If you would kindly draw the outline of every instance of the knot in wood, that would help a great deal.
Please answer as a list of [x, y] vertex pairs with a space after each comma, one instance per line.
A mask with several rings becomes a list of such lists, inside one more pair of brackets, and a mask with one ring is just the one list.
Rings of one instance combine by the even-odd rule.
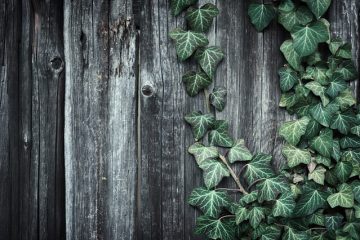
[[153, 95], [154, 91], [153, 87], [149, 85], [144, 85], [142, 88], [142, 94], [145, 96], [149, 97]]
[[60, 57], [56, 56], [57, 57], [52, 58], [50, 61], [51, 68], [56, 71], [61, 71], [63, 68], [63, 61]]

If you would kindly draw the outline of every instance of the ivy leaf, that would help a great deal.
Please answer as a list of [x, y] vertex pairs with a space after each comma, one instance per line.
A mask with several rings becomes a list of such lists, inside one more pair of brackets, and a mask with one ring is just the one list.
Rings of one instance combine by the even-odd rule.
[[346, 59], [350, 59], [352, 58], [351, 49], [351, 45], [347, 43], [345, 43], [339, 38], [333, 38], [335, 39], [331, 39], [331, 41], [329, 45], [329, 49], [334, 56]]
[[337, 214], [333, 215], [325, 215], [325, 224], [326, 228], [330, 231], [334, 231], [338, 229], [341, 225], [344, 218], [341, 214]]
[[327, 11], [331, 3], [331, 0], [307, 0], [306, 2], [309, 8], [314, 14], [318, 19]]
[[219, 216], [220, 213], [222, 208], [227, 206], [230, 204], [230, 200], [228, 195], [226, 192], [211, 190], [209, 190], [205, 188], [197, 188], [192, 191], [188, 201], [190, 205], [199, 207], [204, 214], [208, 216], [213, 217], [215, 218]]
[[310, 216], [309, 221], [310, 224], [313, 224], [321, 226], [325, 226], [325, 216], [323, 214], [323, 210], [320, 210], [316, 212]]
[[281, 1], [280, 5], [278, 6], [278, 10], [282, 12], [289, 12], [294, 10], [295, 8], [295, 6], [292, 0], [283, 0], [285, 1]]
[[285, 92], [290, 90], [299, 80], [297, 75], [295, 71], [294, 71], [289, 67], [282, 67], [278, 72], [278, 73], [280, 77], [280, 86], [281, 90]]
[[305, 25], [312, 21], [313, 17], [313, 15], [309, 9], [303, 6], [301, 6], [296, 10], [295, 10], [288, 12], [280, 11], [278, 17], [278, 21], [287, 31], [291, 32], [295, 25]]
[[249, 219], [249, 212], [247, 208], [240, 206], [239, 206], [236, 211], [235, 213], [235, 217], [236, 223], [237, 225]]
[[212, 47], [201, 48], [196, 51], [195, 55], [195, 59], [197, 60], [201, 67], [208, 76], [212, 79], [215, 73], [217, 65], [219, 64], [224, 57], [224, 54], [220, 48], [215, 46], [210, 46]]
[[360, 181], [356, 180], [352, 182], [351, 185], [354, 195], [355, 200], [360, 203]]
[[[208, 40], [204, 34], [191, 31], [184, 31], [183, 29], [177, 28], [170, 32], [170, 37], [175, 40], [176, 44], [176, 50], [180, 61], [183, 61], [190, 57], [194, 52], [197, 48], [206, 46], [209, 43]], [[187, 1], [185, 0], [178, 0], [181, 1]]]
[[254, 229], [258, 227], [262, 220], [264, 220], [266, 216], [265, 217], [264, 209], [261, 207], [253, 207], [249, 212], [249, 220], [250, 224]]
[[196, 72], [192, 71], [187, 73], [182, 77], [183, 81], [186, 86], [186, 90], [188, 94], [188, 95], [192, 97], [197, 95], [200, 91], [208, 87], [212, 82], [212, 80], [203, 72]]
[[290, 192], [290, 188], [285, 178], [280, 175], [275, 177], [265, 179], [260, 183], [256, 184], [259, 191], [259, 195], [258, 199], [260, 203], [264, 201], [268, 201], [275, 200], [277, 196], [279, 193]]
[[281, 229], [279, 227], [272, 225], [266, 227], [264, 233], [262, 234], [260, 239], [263, 240], [276, 240], [280, 238], [281, 234]]
[[201, 162], [200, 166], [199, 167], [204, 171], [203, 175], [205, 184], [208, 189], [210, 189], [218, 185], [223, 178], [226, 177], [230, 176], [230, 175], [229, 171], [225, 165], [217, 160], [211, 159]]
[[360, 239], [360, 223], [358, 222], [349, 222], [343, 227], [343, 231], [349, 234], [352, 238], [353, 239]]
[[309, 239], [309, 235], [305, 232], [300, 231], [296, 231], [296, 230], [289, 227], [287, 227], [283, 235], [282, 240], [307, 240]]
[[346, 109], [356, 104], [356, 100], [353, 95], [349, 89], [347, 89], [343, 91], [339, 94], [339, 96], [335, 98], [336, 103], [340, 106], [341, 109]]
[[232, 147], [231, 148], [228, 153], [228, 159], [230, 163], [233, 163], [237, 161], [250, 161], [253, 157], [252, 153], [251, 153], [245, 145], [245, 143], [243, 139], [238, 139], [240, 140], [236, 141], [235, 145]]
[[281, 136], [289, 143], [293, 145], [297, 145], [299, 143], [301, 136], [305, 134], [307, 126], [310, 120], [308, 117], [302, 117], [301, 119], [293, 121], [286, 122], [281, 125], [279, 132], [280, 136]]
[[353, 80], [357, 78], [358, 76], [357, 68], [351, 60], [346, 60], [341, 63], [339, 67], [335, 72], [336, 73], [340, 73], [345, 81]]
[[313, 181], [319, 184], [324, 185], [325, 175], [326, 169], [322, 166], [317, 166], [312, 172], [308, 174], [308, 179]]
[[195, 143], [189, 147], [188, 152], [193, 155], [194, 155], [196, 161], [199, 166], [203, 163], [202, 162], [208, 159], [210, 159], [217, 158], [219, 155], [217, 148], [212, 146], [208, 147], [207, 147], [200, 143]]
[[219, 88], [214, 88], [212, 93], [211, 93], [209, 97], [210, 103], [214, 106], [216, 110], [221, 111], [224, 109], [227, 101], [226, 97], [227, 95], [227, 91], [226, 89], [222, 87], [217, 87]]
[[328, 129], [325, 129], [321, 131], [319, 136], [315, 137], [310, 143], [311, 148], [312, 148], [325, 157], [331, 157], [331, 156], [333, 149], [333, 134], [332, 130]]
[[325, 90], [326, 92], [326, 87], [322, 86], [319, 82], [315, 81], [311, 81], [306, 84], [305, 87], [312, 91], [313, 94], [320, 97], [322, 102], [323, 106], [326, 106], [330, 101], [328, 97], [326, 95]]
[[274, 217], [279, 217], [279, 216], [287, 218], [287, 217], [291, 217], [291, 216], [296, 204], [295, 203], [294, 197], [292, 193], [290, 192], [286, 192], [281, 195], [279, 199], [276, 200], [272, 213]]
[[276, 16], [276, 12], [275, 8], [271, 5], [267, 4], [250, 4], [249, 8], [248, 9], [248, 14], [250, 18], [251, 22], [255, 27], [257, 31], [261, 31], [266, 28], [275, 17]]
[[331, 157], [337, 161], [339, 161], [341, 156], [340, 147], [340, 145], [339, 140], [335, 139], [333, 142], [333, 150], [331, 156]]
[[190, 26], [193, 31], [200, 32], [207, 32], [209, 29], [212, 23], [214, 17], [215, 17], [219, 14], [219, 10], [218, 9], [214, 4], [208, 3], [197, 9], [189, 9], [187, 13], [186, 14], [186, 19], [189, 23]]
[[330, 127], [333, 129], [337, 129], [340, 133], [347, 135], [350, 131], [352, 126], [356, 123], [356, 117], [351, 113], [347, 112], [344, 113], [336, 113], [333, 117], [331, 122], [332, 122]]
[[295, 167], [301, 164], [301, 163], [305, 164], [309, 164], [311, 160], [311, 155], [309, 151], [305, 149], [300, 149], [293, 146], [289, 144], [285, 144], [282, 150], [283, 155], [286, 157], [288, 165], [291, 168]]
[[328, 202], [331, 207], [334, 208], [338, 206], [345, 208], [350, 208], [354, 206], [354, 194], [353, 194], [351, 186], [345, 183], [343, 183], [337, 188], [338, 192], [330, 195], [327, 199]]
[[211, 239], [233, 240], [235, 235], [235, 225], [233, 221], [228, 219], [216, 219], [205, 215], [201, 215], [203, 216], [198, 217], [196, 222], [196, 226], [195, 233], [198, 234], [205, 234]]
[[257, 191], [253, 191], [250, 193], [242, 196], [239, 202], [242, 205], [251, 203], [257, 200], [258, 198], [258, 191], [256, 190]]
[[359, 148], [360, 146], [360, 138], [356, 136], [347, 136], [340, 139], [340, 145], [342, 149], [351, 148]]
[[192, 5], [198, 2], [196, 1], [198, 0], [171, 0], [171, 7], [172, 13], [176, 16], [180, 14], [183, 10]]
[[342, 75], [339, 73], [334, 73], [327, 89], [326, 92], [330, 97], [334, 98], [339, 95], [339, 93], [345, 90], [346, 90], [347, 86], [346, 81], [345, 83], [342, 79]]
[[273, 156], [265, 154], [259, 153], [254, 156], [254, 158], [246, 165], [245, 178], [246, 178], [248, 183], [250, 184], [254, 182], [255, 180], [263, 178], [269, 178], [273, 176], [274, 176], [274, 172], [272, 171], [271, 164], [272, 157]]
[[319, 104], [317, 104], [310, 109], [311, 116], [322, 125], [326, 127], [329, 127], [331, 122], [332, 116], [338, 109], [338, 105], [332, 103], [328, 104], [325, 108], [320, 102]]
[[329, 195], [328, 193], [322, 191], [317, 189], [308, 188], [306, 189], [305, 189], [303, 194], [300, 197], [300, 198], [296, 204], [296, 206], [294, 210], [293, 215], [298, 217], [305, 216], [312, 214], [316, 211], [321, 208], [324, 208], [326, 205], [326, 201]]
[[312, 118], [311, 117], [307, 127], [306, 131], [303, 137], [305, 139], [309, 140], [313, 138], [318, 135], [322, 127], [321, 126], [317, 121]]
[[229, 129], [228, 123], [224, 120], [215, 120], [213, 129], [209, 134], [209, 141], [211, 145], [215, 145], [223, 147], [232, 147], [233, 145], [233, 141], [231, 137], [229, 136], [228, 131], [228, 127]]
[[214, 124], [215, 122], [215, 117], [210, 114], [202, 114], [200, 111], [198, 112], [195, 111], [185, 116], [185, 121], [191, 125], [193, 131], [194, 137], [196, 141], [200, 140], [206, 133]]
[[300, 70], [301, 62], [301, 56], [295, 51], [294, 46], [293, 40], [287, 40], [281, 45], [280, 49], [286, 59], [290, 65], [290, 66], [296, 70]]
[[316, 155], [315, 162], [318, 164], [322, 164], [327, 167], [330, 167], [331, 165], [331, 159], [329, 158], [324, 157], [320, 155], [318, 155], [317, 157]]
[[329, 40], [329, 30], [327, 25], [322, 21], [317, 21], [304, 27], [299, 25], [294, 27], [292, 32], [292, 36], [294, 40], [294, 45], [293, 45], [295, 50], [301, 57], [311, 55], [316, 50], [318, 43], [325, 42]]
[[353, 169], [353, 167], [351, 163], [346, 161], [340, 161], [336, 164], [335, 169], [335, 173], [338, 179], [341, 183], [344, 183], [349, 179]]
[[360, 135], [360, 125], [356, 126], [355, 126], [351, 128], [351, 133], [359, 137]]

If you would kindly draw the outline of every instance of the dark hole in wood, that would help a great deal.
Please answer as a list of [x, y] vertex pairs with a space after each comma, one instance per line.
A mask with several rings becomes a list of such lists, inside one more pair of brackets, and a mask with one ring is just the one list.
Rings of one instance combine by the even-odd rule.
[[54, 57], [51, 61], [51, 65], [53, 69], [57, 70], [61, 68], [63, 63], [62, 59], [59, 57]]
[[153, 92], [153, 88], [149, 85], [144, 85], [142, 88], [142, 92], [144, 96], [152, 96]]

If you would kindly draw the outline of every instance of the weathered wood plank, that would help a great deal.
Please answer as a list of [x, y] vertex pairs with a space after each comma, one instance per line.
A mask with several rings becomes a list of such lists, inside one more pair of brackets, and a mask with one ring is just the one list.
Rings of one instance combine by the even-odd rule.
[[135, 231], [135, 212], [137, 148], [136, 143], [136, 98], [137, 94], [136, 85], [136, 33], [132, 16], [132, 4], [128, 1], [74, 1], [66, 0], [64, 26], [66, 70], [65, 129], [66, 208], [67, 239], [133, 239]]

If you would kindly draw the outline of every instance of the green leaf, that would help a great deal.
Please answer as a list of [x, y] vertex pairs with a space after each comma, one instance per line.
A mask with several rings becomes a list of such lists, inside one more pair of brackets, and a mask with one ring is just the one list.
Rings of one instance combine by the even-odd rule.
[[203, 72], [192, 72], [194, 71], [186, 73], [183, 77], [183, 81], [186, 86], [186, 90], [188, 94], [188, 95], [192, 97], [197, 95], [200, 91], [208, 87], [212, 82], [212, 80]]
[[294, 40], [294, 45], [293, 45], [295, 50], [301, 57], [311, 55], [316, 49], [318, 44], [329, 40], [329, 29], [323, 21], [317, 21], [306, 26], [295, 26], [292, 31], [292, 36]]
[[335, 98], [335, 102], [339, 105], [342, 110], [346, 109], [356, 104], [356, 100], [353, 95], [349, 89], [347, 89], [343, 91], [339, 94], [339, 96]]
[[337, 139], [333, 141], [333, 150], [331, 156], [331, 157], [337, 161], [339, 161], [341, 157], [340, 146], [339, 139], [338, 141]]
[[219, 64], [224, 57], [224, 54], [220, 48], [215, 46], [209, 46], [211, 47], [202, 48], [198, 49], [195, 54], [195, 59], [197, 60], [201, 67], [207, 75], [211, 78], [213, 78], [218, 64]]
[[297, 96], [294, 94], [290, 92], [291, 93], [286, 93], [281, 95], [281, 98], [279, 104], [280, 107], [287, 107], [287, 109], [291, 108], [292, 107], [296, 104], [297, 100]]
[[[185, 31], [179, 28], [177, 28], [170, 32], [170, 37], [175, 40], [176, 44], [176, 50], [180, 61], [183, 61], [190, 57], [195, 51], [197, 48], [206, 46], [209, 42], [204, 34], [191, 31]], [[184, 1], [186, 0], [181, 0]]]
[[[306, 68], [306, 72], [303, 74], [302, 78], [305, 79], [309, 79], [314, 80], [320, 84], [321, 85], [326, 85], [330, 82], [329, 81], [327, 74], [328, 69], [327, 66], [322, 63], [319, 63], [315, 65], [317, 66], [309, 66]], [[318, 96], [320, 95], [314, 94]]]
[[353, 194], [351, 186], [345, 183], [344, 183], [337, 188], [338, 192], [330, 195], [327, 199], [328, 202], [331, 207], [334, 208], [338, 206], [345, 208], [350, 208], [354, 206], [354, 194]]
[[338, 229], [341, 225], [344, 217], [340, 214], [337, 214], [333, 215], [325, 215], [325, 224], [326, 228], [330, 231], [334, 231]]
[[248, 9], [248, 14], [250, 18], [251, 22], [255, 27], [257, 31], [261, 31], [266, 28], [275, 17], [276, 16], [276, 12], [275, 8], [271, 5], [267, 4], [250, 4], [249, 8]]
[[326, 106], [330, 101], [328, 97], [326, 95], [325, 90], [326, 92], [326, 87], [322, 86], [319, 82], [315, 81], [311, 81], [306, 84], [305, 87], [312, 91], [313, 94], [320, 97], [322, 102], [323, 106]]
[[344, 225], [346, 226], [343, 227], [343, 231], [349, 234], [352, 238], [353, 239], [360, 239], [360, 223], [358, 222], [350, 222]]
[[282, 194], [279, 199], [276, 200], [273, 210], [272, 214], [276, 217], [280, 217], [279, 216], [287, 218], [287, 217], [291, 217], [293, 211], [295, 207], [295, 202], [293, 194], [291, 192], [287, 192]]
[[346, 161], [340, 161], [336, 164], [335, 169], [335, 173], [339, 181], [342, 183], [346, 182], [349, 179], [353, 169], [353, 167], [351, 163]]
[[243, 139], [239, 139], [239, 141], [238, 139], [233, 147], [232, 146], [228, 153], [228, 159], [230, 163], [233, 163], [237, 161], [250, 161], [253, 157], [252, 153], [251, 153], [245, 145], [245, 143]]
[[185, 116], [185, 121], [191, 125], [193, 131], [194, 137], [196, 141], [200, 140], [206, 133], [214, 124], [215, 122], [215, 117], [210, 114], [202, 114], [200, 111], [198, 112], [195, 111]]
[[355, 200], [359, 203], [360, 203], [360, 181], [358, 180], [356, 180], [352, 182], [351, 185], [354, 195]]
[[325, 216], [323, 214], [323, 210], [320, 210], [316, 212], [310, 216], [309, 221], [310, 224], [313, 224], [321, 226], [325, 226]]
[[308, 174], [308, 179], [313, 181], [319, 184], [324, 185], [325, 175], [326, 170], [325, 168], [321, 166], [317, 166], [312, 172]]
[[283, 0], [278, 7], [278, 10], [282, 12], [289, 12], [294, 10], [295, 8], [295, 6], [292, 0]]
[[320, 18], [328, 9], [331, 3], [331, 0], [307, 0], [306, 2], [309, 8], [314, 14], [317, 17], [315, 18]]
[[171, 0], [171, 7], [172, 13], [176, 16], [178, 15], [184, 10], [188, 7], [198, 2], [196, 1], [198, 0]]
[[350, 132], [351, 128], [356, 122], [357, 121], [355, 115], [354, 115], [350, 112], [346, 112], [344, 113], [337, 113], [332, 117], [331, 126], [329, 126], [333, 129], [336, 129], [341, 133], [345, 135], [346, 135]]
[[351, 45], [347, 43], [345, 43], [339, 38], [333, 38], [335, 39], [331, 39], [331, 41], [329, 45], [329, 48], [332, 54], [338, 57], [346, 59], [351, 59], [352, 57], [351, 49]]
[[186, 19], [188, 22], [190, 27], [193, 31], [200, 32], [206, 32], [209, 30], [212, 23], [214, 17], [215, 17], [219, 14], [219, 10], [218, 9], [214, 4], [208, 3], [199, 8], [195, 9], [193, 8], [188, 10], [186, 14]]
[[360, 137], [360, 125], [356, 126], [355, 126], [351, 128], [351, 133], [356, 135], [356, 136]]
[[280, 238], [281, 233], [281, 229], [278, 227], [273, 225], [271, 226], [267, 226], [264, 233], [262, 234], [260, 239], [263, 240], [276, 240]]
[[334, 73], [327, 89], [326, 92], [330, 97], [334, 98], [339, 95], [339, 93], [347, 89], [347, 85], [345, 81], [343, 81], [342, 76], [342, 75], [338, 73]]
[[319, 164], [323, 164], [324, 166], [329, 167], [331, 166], [331, 159], [329, 158], [324, 157], [320, 155], [318, 155], [317, 157], [316, 155], [315, 162]]
[[286, 157], [287, 161], [289, 167], [292, 168], [301, 164], [301, 163], [305, 164], [309, 164], [311, 160], [311, 155], [309, 151], [305, 149], [300, 149], [293, 146], [289, 144], [287, 144], [283, 146], [282, 152], [285, 157]]
[[340, 64], [338, 69], [334, 72], [336, 73], [340, 73], [345, 81], [353, 80], [357, 78], [358, 76], [357, 68], [351, 60], [347, 60], [345, 61], [344, 61]]
[[229, 126], [227, 122], [224, 120], [215, 120], [213, 129], [209, 134], [209, 141], [211, 145], [215, 145], [223, 147], [232, 147], [234, 143], [231, 137], [229, 136], [228, 131]]
[[281, 125], [279, 132], [280, 136], [281, 136], [289, 143], [293, 145], [297, 145], [299, 143], [301, 136], [305, 134], [307, 126], [310, 120], [308, 117], [302, 117], [301, 119], [293, 121], [286, 122]]
[[312, 118], [311, 117], [307, 127], [306, 131], [303, 137], [305, 139], [309, 140], [313, 138], [318, 135], [322, 127], [321, 126], [317, 121]]
[[328, 193], [322, 191], [317, 189], [313, 189], [309, 188], [310, 189], [305, 189], [303, 194], [300, 197], [300, 198], [296, 204], [296, 206], [294, 210], [293, 215], [298, 217], [305, 216], [312, 214], [316, 211], [321, 208], [324, 208], [326, 205], [326, 201], [329, 195]]
[[204, 215], [197, 218], [196, 225], [195, 233], [198, 234], [206, 234], [208, 238], [216, 240], [216, 239], [229, 240], [233, 240], [235, 235], [235, 226], [234, 222], [230, 219], [215, 219], [211, 217]]
[[305, 25], [312, 21], [313, 17], [311, 11], [307, 8], [303, 6], [301, 6], [296, 10], [295, 10], [288, 12], [280, 11], [278, 17], [278, 21], [287, 31], [291, 32], [295, 25]]
[[210, 189], [218, 185], [223, 178], [223, 177], [227, 177], [231, 175], [230, 174], [229, 171], [225, 165], [217, 160], [212, 159], [208, 159], [208, 160], [201, 162], [200, 166], [199, 167], [204, 171], [203, 175], [205, 184], [208, 189]]
[[264, 220], [266, 216], [265, 217], [264, 209], [261, 207], [253, 207], [249, 212], [249, 220], [250, 224], [254, 229], [258, 227], [262, 220]]
[[338, 110], [338, 105], [332, 103], [328, 104], [325, 108], [320, 102], [319, 104], [317, 104], [310, 109], [311, 116], [322, 125], [329, 128], [333, 114]]
[[209, 97], [210, 103], [214, 106], [216, 110], [221, 111], [224, 109], [227, 101], [226, 97], [227, 95], [227, 91], [226, 89], [222, 87], [217, 87], [219, 88], [214, 88], [212, 93], [211, 93]]
[[282, 240], [307, 240], [309, 239], [309, 235], [305, 232], [300, 231], [296, 231], [296, 230], [289, 227], [287, 227], [284, 234], [283, 235]]
[[328, 129], [325, 129], [321, 131], [319, 136], [315, 137], [310, 143], [310, 146], [320, 154], [325, 157], [331, 157], [331, 156], [333, 149], [333, 134], [332, 130]]
[[258, 198], [258, 191], [256, 190], [257, 191], [253, 191], [250, 193], [242, 196], [239, 202], [242, 205], [248, 204], [253, 202], [257, 200]]
[[236, 218], [235, 216], [236, 223], [237, 225], [249, 219], [249, 212], [247, 208], [240, 206], [239, 206], [236, 211], [235, 214]]
[[290, 65], [290, 66], [296, 70], [300, 70], [301, 62], [301, 56], [295, 51], [294, 46], [293, 40], [286, 40], [280, 47], [280, 49], [286, 59]]
[[208, 147], [205, 147], [203, 144], [199, 143], [195, 143], [189, 147], [188, 152], [194, 156], [198, 165], [200, 166], [201, 165], [203, 161], [210, 159], [217, 158], [219, 155], [217, 148], [212, 146]]
[[287, 91], [291, 89], [299, 80], [297, 75], [296, 72], [289, 67], [282, 67], [278, 72], [278, 73], [280, 77], [280, 86], [281, 90], [286, 92]]
[[269, 178], [275, 175], [272, 169], [271, 164], [272, 157], [273, 156], [265, 154], [259, 153], [254, 156], [254, 158], [246, 165], [245, 178], [246, 178], [248, 183], [250, 184], [254, 182], [255, 180], [265, 178]]
[[205, 188], [197, 188], [192, 191], [188, 201], [190, 205], [199, 207], [204, 214], [209, 216], [212, 217], [218, 217], [223, 207], [227, 207], [230, 203], [229, 195], [225, 192], [212, 190], [209, 190]]
[[268, 201], [275, 200], [277, 196], [279, 193], [290, 192], [290, 188], [288, 183], [284, 177], [280, 175], [275, 177], [265, 179], [260, 183], [257, 184], [257, 188], [259, 191], [259, 195], [258, 199], [260, 203], [264, 201]]
[[340, 139], [340, 145], [342, 149], [351, 148], [359, 148], [360, 146], [360, 137], [354, 136], [347, 136]]

